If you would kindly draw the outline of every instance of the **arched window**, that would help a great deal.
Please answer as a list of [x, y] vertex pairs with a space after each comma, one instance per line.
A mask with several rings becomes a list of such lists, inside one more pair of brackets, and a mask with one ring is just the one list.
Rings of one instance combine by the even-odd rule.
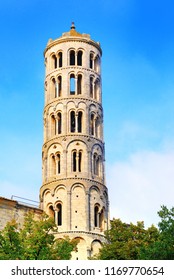
[[70, 52], [70, 65], [75, 65], [75, 52], [76, 51], [72, 50]]
[[99, 227], [99, 208], [100, 207], [96, 206], [94, 208], [94, 227]]
[[82, 168], [82, 153], [80, 150], [78, 160], [78, 168], [79, 170], [77, 171], [81, 172]]
[[99, 174], [99, 168], [100, 160], [99, 156], [95, 153], [93, 157], [93, 162], [94, 170], [94, 174], [98, 176]]
[[52, 56], [53, 65], [52, 63], [53, 67], [52, 65], [53, 69], [56, 69], [57, 67], [57, 57], [54, 55], [52, 55]]
[[90, 59], [89, 63], [90, 61], [89, 65], [90, 63], [90, 67], [92, 70], [94, 66], [93, 63], [94, 56], [92, 52], [90, 55]]
[[53, 155], [51, 155], [50, 161], [51, 159], [50, 168], [50, 172], [51, 176], [54, 176], [56, 173], [56, 165], [55, 156]]
[[82, 58], [83, 52], [82, 51], [78, 51], [77, 58], [77, 64], [78, 66], [82, 66]]
[[73, 111], [71, 111], [70, 116], [70, 132], [73, 132], [74, 134], [75, 130], [75, 126], [76, 128], [75, 123], [75, 112]]
[[60, 226], [62, 225], [62, 205], [63, 204], [59, 203], [57, 205], [57, 225]]
[[54, 115], [52, 115], [51, 118], [51, 136], [57, 135], [56, 134], [56, 121]]
[[63, 56], [62, 52], [59, 52], [58, 55], [58, 67], [62, 67], [63, 57]]
[[75, 94], [75, 76], [76, 75], [72, 74], [70, 76], [70, 94], [73, 95]]
[[72, 165], [73, 172], [76, 172], [77, 166], [76, 167], [76, 162], [77, 152], [75, 151], [73, 151], [73, 167]]
[[57, 116], [58, 118], [58, 134], [61, 134], [62, 132], [62, 114], [59, 112]]
[[96, 137], [100, 137], [100, 123], [101, 121], [99, 117], [96, 118], [95, 127], [95, 135]]
[[52, 97], [53, 98], [55, 98], [57, 95], [57, 86], [55, 78], [52, 78], [51, 83]]
[[81, 133], [82, 131], [82, 113], [80, 110], [78, 113], [78, 132]]
[[96, 72], [99, 72], [100, 60], [98, 55], [97, 55], [94, 61], [94, 68]]
[[78, 95], [82, 94], [82, 76], [83, 75], [79, 74], [77, 80], [77, 93]]
[[61, 170], [61, 162], [60, 153], [58, 153], [57, 156], [57, 173], [60, 174]]
[[94, 92], [94, 98], [97, 100], [99, 100], [99, 80], [97, 80], [95, 81]]
[[99, 226], [102, 231], [104, 227], [104, 210], [103, 208], [100, 212], [99, 217]]
[[55, 216], [54, 210], [52, 205], [50, 205], [48, 209], [48, 213], [49, 217], [54, 218]]
[[82, 170], [82, 151], [77, 152], [76, 149], [74, 152], [73, 150], [72, 157], [72, 171], [75, 172], [81, 172]]
[[90, 97], [93, 98], [93, 90], [94, 92], [93, 85], [93, 77], [90, 77]]
[[95, 129], [95, 117], [93, 113], [91, 114], [90, 125], [90, 131], [91, 135], [93, 135], [94, 137]]
[[60, 76], [58, 76], [58, 80], [57, 89], [57, 97], [61, 97], [62, 87], [62, 77]]

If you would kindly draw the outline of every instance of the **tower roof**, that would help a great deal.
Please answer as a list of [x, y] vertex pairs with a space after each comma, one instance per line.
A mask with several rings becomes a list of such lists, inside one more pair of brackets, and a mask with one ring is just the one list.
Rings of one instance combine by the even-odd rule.
[[62, 37], [82, 37], [90, 39], [90, 35], [88, 34], [84, 34], [84, 33], [82, 34], [76, 31], [75, 23], [73, 21], [71, 25], [70, 31], [66, 32], [62, 34]]
[[53, 39], [49, 39], [46, 47], [45, 51], [55, 44], [57, 44], [59, 42], [63, 42], [75, 40], [81, 40], [92, 44], [99, 49], [102, 54], [102, 51], [100, 47], [100, 43], [92, 40], [90, 37], [90, 35], [85, 33], [80, 33], [76, 31], [75, 23], [73, 21], [72, 23], [69, 31], [67, 32], [62, 33], [62, 36], [54, 40]]

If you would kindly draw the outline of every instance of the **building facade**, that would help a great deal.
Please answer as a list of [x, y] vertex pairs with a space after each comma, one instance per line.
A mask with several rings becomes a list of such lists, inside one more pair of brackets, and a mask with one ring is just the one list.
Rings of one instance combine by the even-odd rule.
[[42, 165], [43, 183], [40, 189], [40, 194], [41, 208], [50, 216], [54, 217], [58, 230], [55, 238], [61, 238], [66, 235], [73, 239], [79, 239], [77, 252], [73, 252], [72, 259], [86, 259], [98, 252], [102, 242], [104, 242], [104, 231], [108, 229], [109, 225], [109, 212], [108, 191], [105, 184], [105, 152], [103, 134], [103, 119], [102, 96], [101, 73], [101, 61], [102, 51], [99, 43], [92, 40], [88, 34], [81, 34], [77, 32], [73, 23], [69, 32], [63, 33], [61, 37], [55, 40], [50, 39], [44, 52], [45, 64], [45, 101], [43, 117], [44, 121], [44, 140], [42, 152]]

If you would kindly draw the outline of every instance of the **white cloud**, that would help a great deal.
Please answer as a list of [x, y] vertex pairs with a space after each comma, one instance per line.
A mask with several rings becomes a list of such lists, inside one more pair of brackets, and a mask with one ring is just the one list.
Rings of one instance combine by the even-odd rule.
[[174, 151], [167, 150], [162, 152], [157, 152], [145, 151], [132, 154], [128, 160], [126, 161], [115, 162], [113, 165], [107, 166], [107, 184], [110, 196], [110, 203], [111, 217], [120, 218], [126, 222], [131, 222], [135, 223], [139, 220], [143, 220], [146, 226], [150, 226], [152, 223], [157, 224], [159, 220], [157, 213], [160, 209], [160, 205], [165, 205], [169, 208], [174, 205], [173, 199], [174, 195]]

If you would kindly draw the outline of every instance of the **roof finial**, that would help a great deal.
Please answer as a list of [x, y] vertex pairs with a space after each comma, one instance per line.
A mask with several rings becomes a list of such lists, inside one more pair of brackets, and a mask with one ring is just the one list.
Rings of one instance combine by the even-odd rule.
[[75, 26], [74, 22], [72, 22], [71, 29], [75, 29]]

